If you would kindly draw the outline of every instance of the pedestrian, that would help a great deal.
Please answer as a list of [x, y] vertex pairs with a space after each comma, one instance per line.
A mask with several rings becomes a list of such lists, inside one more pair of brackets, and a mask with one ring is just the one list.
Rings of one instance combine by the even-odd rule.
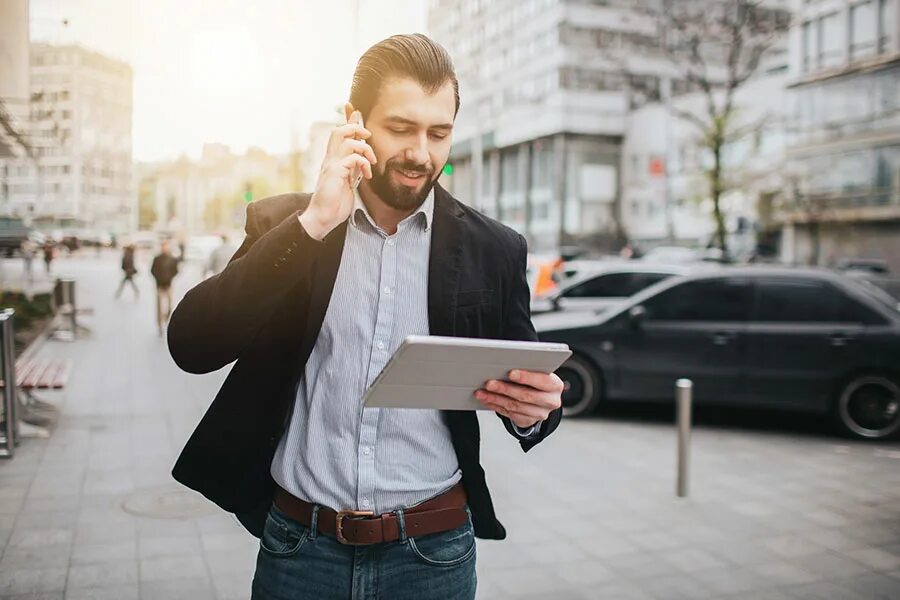
[[234, 249], [230, 246], [228, 236], [223, 234], [220, 237], [222, 243], [212, 251], [204, 268], [203, 276], [205, 277], [209, 274], [218, 274], [226, 267], [231, 257], [234, 253]]
[[[360, 58], [344, 112], [348, 122], [332, 130], [314, 193], [286, 193], [247, 204], [246, 238], [226, 270], [190, 289], [173, 313], [167, 338], [175, 363], [190, 373], [208, 373], [238, 361], [176, 462], [173, 477], [232, 512], [260, 542], [251, 600], [350, 599], [470, 600], [476, 596], [475, 538], [504, 539], [506, 532], [496, 516], [479, 459], [479, 422], [475, 412], [362, 408], [362, 395], [408, 334], [536, 340], [529, 312], [530, 293], [526, 278], [527, 246], [523, 236], [456, 199], [436, 182], [448, 160], [458, 102], [458, 84], [447, 52], [425, 35], [394, 36], [373, 46]], [[562, 381], [555, 375], [514, 370], [507, 381], [489, 381], [476, 395], [526, 451], [544, 439], [560, 424]], [[534, 482], [521, 481], [523, 503]]]
[[135, 247], [132, 243], [123, 247], [123, 253], [121, 267], [124, 273], [124, 277], [117, 290], [115, 298], [119, 298], [126, 283], [130, 283], [135, 295], [136, 300], [139, 296], [139, 290], [133, 278], [137, 271], [135, 264]]
[[157, 319], [160, 337], [162, 336], [168, 323], [172, 308], [172, 299], [171, 284], [178, 271], [178, 260], [170, 252], [169, 242], [165, 240], [161, 242], [160, 253], [154, 257], [151, 267], [151, 273], [157, 284]]
[[33, 260], [36, 254], [37, 248], [35, 243], [28, 238], [21, 243], [21, 248], [24, 264], [24, 272], [26, 281], [29, 283], [33, 283]]
[[52, 239], [48, 238], [45, 242], [43, 246], [43, 256], [45, 264], [45, 270], [47, 274], [50, 274], [52, 261], [54, 260], [56, 253], [56, 246]]

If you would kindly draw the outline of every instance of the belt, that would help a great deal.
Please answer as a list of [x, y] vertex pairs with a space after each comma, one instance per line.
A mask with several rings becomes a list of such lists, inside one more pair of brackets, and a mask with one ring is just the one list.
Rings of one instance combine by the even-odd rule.
[[[371, 511], [342, 510], [336, 511], [320, 505], [317, 517], [317, 531], [334, 537], [344, 545], [366, 545], [400, 540], [399, 518], [395, 512], [376, 515]], [[442, 494], [403, 511], [405, 536], [414, 537], [448, 531], [461, 526], [469, 519], [465, 508], [467, 499], [463, 485], [459, 483]], [[278, 486], [275, 495], [275, 504], [285, 515], [307, 527], [311, 525], [314, 505], [298, 498]]]

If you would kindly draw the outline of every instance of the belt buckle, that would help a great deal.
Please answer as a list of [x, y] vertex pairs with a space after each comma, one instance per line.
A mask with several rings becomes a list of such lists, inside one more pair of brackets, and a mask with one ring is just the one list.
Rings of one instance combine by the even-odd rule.
[[355, 518], [370, 517], [374, 516], [374, 511], [342, 510], [336, 514], [336, 524], [335, 528], [336, 538], [341, 544], [348, 545], [367, 545], [366, 543], [352, 542], [346, 539], [343, 534], [343, 520], [346, 518]]

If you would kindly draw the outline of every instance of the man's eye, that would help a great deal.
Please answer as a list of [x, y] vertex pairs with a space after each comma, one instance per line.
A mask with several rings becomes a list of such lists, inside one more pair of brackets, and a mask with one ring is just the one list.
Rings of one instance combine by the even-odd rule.
[[408, 130], [407, 129], [399, 128], [389, 128], [389, 131], [396, 134], [403, 134], [408, 132]]
[[432, 133], [431, 135], [432, 139], [439, 140], [437, 141], [443, 140], [446, 138], [446, 134], [438, 133]]

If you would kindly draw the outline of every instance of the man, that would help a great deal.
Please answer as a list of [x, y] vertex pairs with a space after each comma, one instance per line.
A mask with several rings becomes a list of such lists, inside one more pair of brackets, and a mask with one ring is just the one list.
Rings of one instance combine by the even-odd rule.
[[[169, 348], [177, 364], [187, 372], [206, 373], [238, 361], [174, 467], [173, 476], [235, 514], [250, 532], [261, 537], [252, 594], [254, 600], [355, 598], [470, 599], [475, 595], [475, 537], [503, 539], [506, 532], [496, 517], [479, 460], [479, 424], [475, 412], [361, 408], [361, 397], [407, 334], [422, 334], [536, 340], [529, 312], [529, 291], [525, 276], [527, 249], [523, 236], [461, 204], [435, 183], [450, 153], [452, 128], [459, 105], [456, 77], [446, 51], [423, 35], [390, 37], [367, 50], [358, 63], [345, 113], [349, 123], [333, 130], [314, 194], [284, 194], [248, 205], [246, 239], [225, 270], [191, 289], [175, 311], [169, 329]], [[476, 396], [497, 414], [526, 451], [552, 432], [559, 423], [562, 382], [553, 374], [513, 372], [509, 382], [490, 381]], [[351, 183], [359, 171], [364, 177], [356, 194]]]
[[204, 277], [208, 274], [216, 274], [221, 272], [227, 265], [235, 249], [229, 243], [228, 235], [222, 234], [220, 237], [222, 243], [212, 251], [204, 268]]
[[154, 257], [151, 267], [151, 273], [157, 283], [157, 319], [159, 330], [159, 335], [162, 336], [170, 317], [172, 302], [171, 284], [178, 271], [178, 260], [170, 254], [169, 242], [165, 240], [161, 244], [160, 253]]

